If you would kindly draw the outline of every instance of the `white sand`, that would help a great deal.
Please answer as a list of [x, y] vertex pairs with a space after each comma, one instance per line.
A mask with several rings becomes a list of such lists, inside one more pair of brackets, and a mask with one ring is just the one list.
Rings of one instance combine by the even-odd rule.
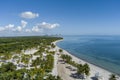
[[39, 50], [35, 48], [31, 48], [33, 49], [29, 49], [25, 50], [24, 54], [29, 54], [27, 55], [32, 54], [33, 54]]
[[57, 52], [58, 48], [56, 46], [55, 48], [48, 50], [51, 51], [55, 51], [56, 53], [55, 55], [54, 53], [54, 66], [51, 73], [53, 76], [58, 76], [57, 64], [58, 60], [58, 56], [57, 53], [59, 52]]
[[52, 75], [55, 76], [59, 75], [58, 74], [57, 68], [58, 56], [56, 53], [54, 56], [54, 67], [52, 71]]
[[[99, 72], [99, 76], [103, 77], [102, 78], [101, 80], [109, 80], [109, 78], [112, 73], [102, 68], [87, 62], [83, 60], [72, 55], [68, 52], [65, 50], [63, 50], [63, 54], [67, 54], [71, 56], [73, 61], [76, 61], [74, 62], [83, 64], [87, 63], [90, 67], [90, 74], [88, 78], [85, 80], [94, 80], [91, 78], [96, 76], [94, 75]], [[64, 80], [78, 80], [71, 77], [70, 76], [71, 73], [75, 73], [74, 72], [67, 69], [66, 66], [68, 66], [68, 64], [64, 64], [58, 63], [57, 68], [58, 66], [58, 75]], [[59, 40], [53, 43], [55, 44], [60, 41], [62, 40]], [[56, 47], [58, 51], [60, 49], [57, 45]], [[118, 79], [116, 80], [120, 80], [120, 78]], [[55, 57], [57, 57], [56, 55]]]

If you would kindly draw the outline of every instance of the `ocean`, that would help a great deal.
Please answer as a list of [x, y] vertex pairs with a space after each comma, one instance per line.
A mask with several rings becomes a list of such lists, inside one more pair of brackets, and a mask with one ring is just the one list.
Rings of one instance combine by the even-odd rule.
[[120, 75], [120, 36], [105, 36], [101, 35], [97, 36], [93, 35], [86, 36], [88, 35], [82, 35], [78, 36], [79, 35], [75, 36], [66, 36], [62, 37], [65, 39], [62, 41], [57, 43], [58, 46], [66, 50], [73, 55], [86, 61], [93, 64], [103, 68], [107, 70], [117, 74]]

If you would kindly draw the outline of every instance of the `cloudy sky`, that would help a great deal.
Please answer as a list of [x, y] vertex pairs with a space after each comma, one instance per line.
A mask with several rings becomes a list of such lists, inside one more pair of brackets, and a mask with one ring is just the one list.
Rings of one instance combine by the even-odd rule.
[[52, 34], [74, 35], [117, 35], [115, 34], [120, 35], [120, 1], [118, 0], [1, 0], [0, 3], [0, 36], [5, 36], [32, 35]]

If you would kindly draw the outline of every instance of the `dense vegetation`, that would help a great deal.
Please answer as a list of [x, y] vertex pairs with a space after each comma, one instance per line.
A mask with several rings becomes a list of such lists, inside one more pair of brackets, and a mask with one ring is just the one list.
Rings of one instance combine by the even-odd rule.
[[[51, 43], [57, 40], [61, 39], [63, 38], [57, 37], [12, 37], [10, 38], [0, 38], [0, 56], [1, 54], [0, 61], [1, 65], [0, 66], [0, 80], [60, 80], [62, 79], [58, 76], [53, 76], [49, 73], [51, 72], [53, 68], [54, 58], [53, 56], [55, 52], [49, 50], [55, 47], [56, 46]], [[21, 51], [23, 50], [32, 49], [32, 48], [36, 48], [39, 50], [33, 54], [27, 55], [29, 54], [23, 54], [25, 53]], [[18, 64], [22, 64], [21, 63], [26, 65], [20, 67], [22, 68], [18, 69], [16, 68], [19, 66]], [[13, 60], [13, 63], [11, 62], [6, 62], [8, 61], [12, 60]], [[44, 57], [43, 53], [47, 54]], [[17, 64], [12, 64], [14, 63], [15, 60]], [[34, 59], [33, 57], [38, 57]], [[31, 63], [30, 61], [31, 59]]]
[[0, 38], [0, 54], [4, 54], [9, 53], [15, 51], [27, 50], [25, 49], [36, 47], [42, 44], [46, 45], [50, 45], [51, 43], [52, 42], [56, 40], [61, 39], [60, 37], [13, 37], [9, 38], [5, 37], [7, 38]]

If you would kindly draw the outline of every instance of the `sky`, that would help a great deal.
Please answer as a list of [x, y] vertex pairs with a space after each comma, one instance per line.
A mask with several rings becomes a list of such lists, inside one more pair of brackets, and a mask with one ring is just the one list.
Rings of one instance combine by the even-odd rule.
[[0, 36], [19, 36], [38, 35], [42, 35], [47, 34], [51, 35], [53, 34], [72, 35], [120, 35], [120, 0], [0, 0]]

